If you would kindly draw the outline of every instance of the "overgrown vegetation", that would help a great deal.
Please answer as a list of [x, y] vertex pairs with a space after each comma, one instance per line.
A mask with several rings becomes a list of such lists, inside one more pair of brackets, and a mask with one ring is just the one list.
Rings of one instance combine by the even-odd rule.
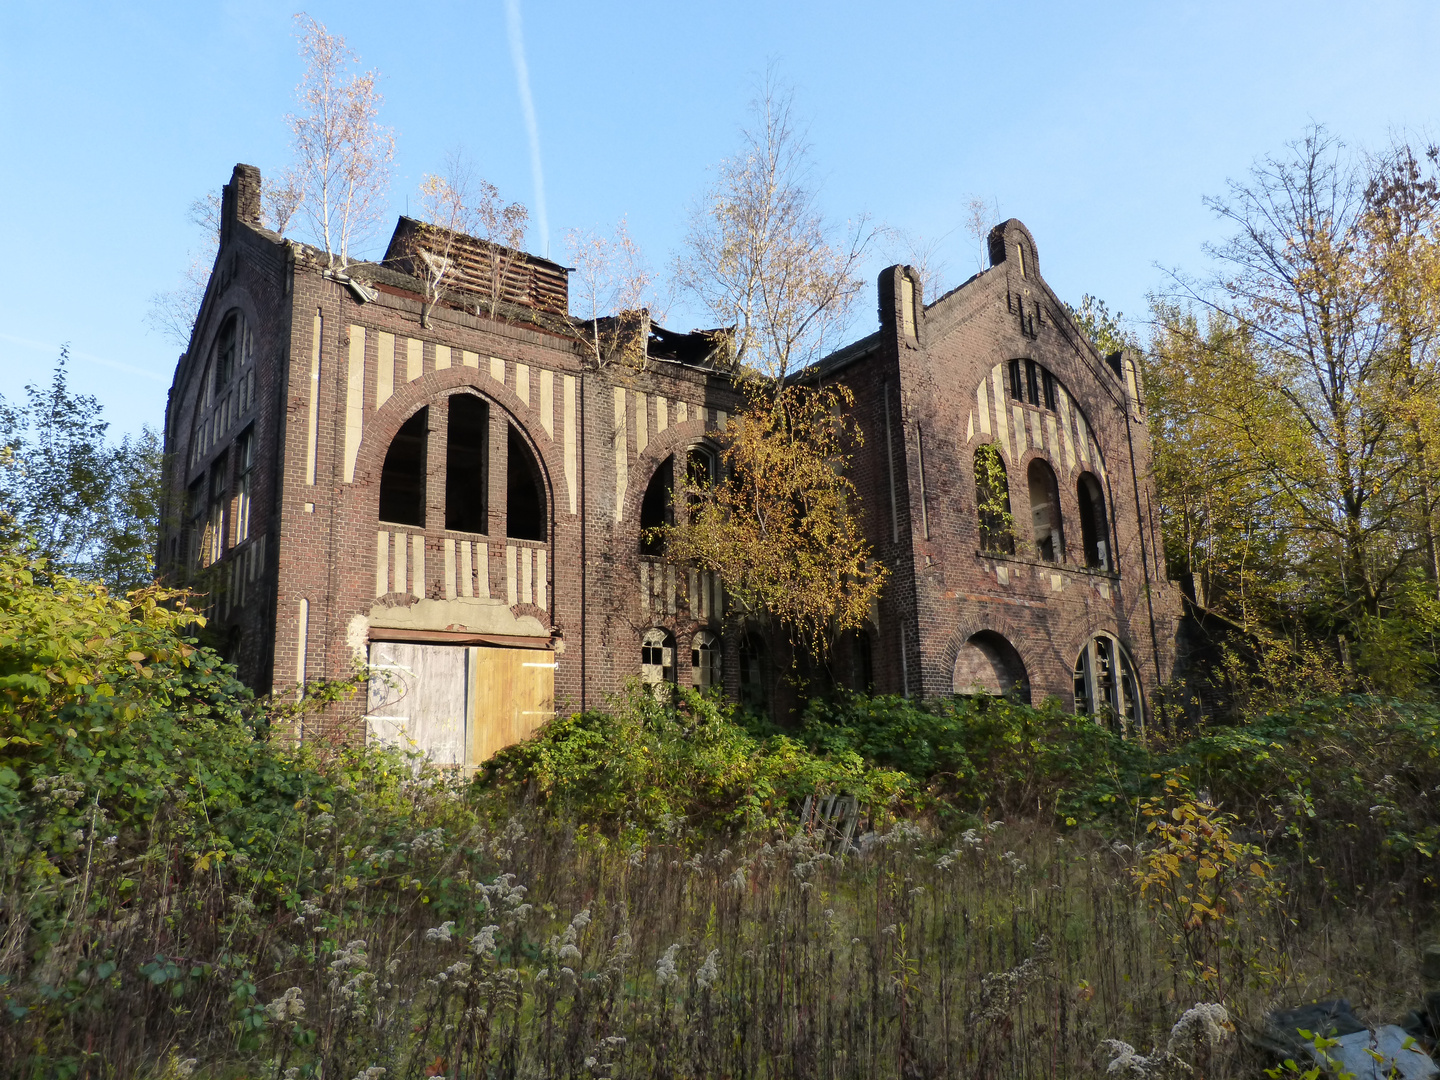
[[[798, 728], [782, 733], [718, 700], [687, 693], [666, 704], [639, 686], [608, 709], [557, 720], [468, 783], [387, 751], [289, 744], [282, 736], [298, 706], [252, 699], [217, 658], [186, 636], [196, 617], [159, 588], [119, 598], [11, 552], [0, 563], [0, 1057], [23, 1076], [418, 1076], [746, 1076], [1091, 1075], [1115, 1061], [1183, 1062], [1209, 1076], [1254, 1075], [1259, 1064], [1240, 1038], [1273, 1003], [1342, 991], [1387, 1020], [1418, 994], [1415, 965], [1433, 900], [1440, 760], [1440, 709], [1367, 697], [1327, 699], [1169, 745], [1124, 741], [1089, 720], [995, 698], [916, 702], [851, 696], [813, 702]], [[808, 794], [852, 794], [856, 819], [801, 816]]]

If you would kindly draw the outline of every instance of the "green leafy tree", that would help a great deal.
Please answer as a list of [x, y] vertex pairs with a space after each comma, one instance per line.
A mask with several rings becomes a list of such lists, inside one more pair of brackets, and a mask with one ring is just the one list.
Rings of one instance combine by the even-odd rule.
[[68, 384], [68, 352], [63, 349], [48, 385], [27, 385], [24, 404], [0, 403], [0, 524], [12, 542], [23, 538], [57, 570], [104, 582], [117, 595], [149, 583], [153, 578], [162, 454], [158, 436], [150, 427], [113, 445], [104, 438], [109, 425], [99, 418], [103, 408], [93, 396], [74, 393]]

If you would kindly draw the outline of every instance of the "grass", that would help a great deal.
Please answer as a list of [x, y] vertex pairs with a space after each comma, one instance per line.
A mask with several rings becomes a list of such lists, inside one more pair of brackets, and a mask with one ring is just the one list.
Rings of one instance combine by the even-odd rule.
[[[416, 776], [394, 758], [362, 752], [346, 765], [355, 782], [326, 809], [302, 799], [266, 857], [200, 869], [159, 834], [143, 858], [122, 860], [97, 837], [76, 877], [53, 882], [54, 924], [7, 925], [0, 1055], [21, 1076], [365, 1077], [469, 1076], [558, 1077], [1034, 1077], [1103, 1075], [1118, 1039], [1142, 1052], [1163, 1045], [1187, 1008], [1222, 996], [1241, 1036], [1274, 1004], [1345, 993], [1381, 1021], [1417, 1000], [1422, 921], [1383, 897], [1306, 912], [1249, 890], [1211, 937], [1218, 976], [1205, 980], [1135, 876], [1146, 853], [1092, 830], [1060, 830], [1047, 821], [988, 822], [939, 832], [879, 813], [845, 852], [830, 835], [769, 829], [733, 838], [690, 831], [679, 818], [627, 836], [532, 806], [506, 816], [429, 771]], [[1185, 1046], [1183, 1055], [1202, 1077], [1256, 1076], [1262, 1063], [1235, 1034], [1219, 1045]], [[12, 835], [9, 867], [23, 863], [23, 840]], [[36, 902], [10, 891], [6, 913]]]

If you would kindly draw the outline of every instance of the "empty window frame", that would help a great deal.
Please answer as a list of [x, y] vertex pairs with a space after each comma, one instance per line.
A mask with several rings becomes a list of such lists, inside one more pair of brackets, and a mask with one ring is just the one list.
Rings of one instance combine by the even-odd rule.
[[186, 564], [188, 571], [202, 567], [201, 554], [203, 549], [206, 502], [205, 482], [207, 478], [203, 475], [191, 483], [187, 491], [186, 520]]
[[1036, 554], [1042, 561], [1056, 563], [1064, 561], [1064, 544], [1058, 485], [1054, 471], [1046, 461], [1036, 458], [1029, 463], [1027, 474], [1031, 518]]
[[873, 652], [870, 634], [865, 629], [858, 629], [848, 634], [849, 687], [857, 693], [867, 694], [873, 691]]
[[665, 459], [657, 468], [650, 480], [642, 500], [640, 515], [640, 551], [644, 556], [663, 556], [665, 543], [663, 534], [654, 531], [674, 523], [673, 495], [674, 473], [674, 456]]
[[769, 706], [768, 679], [768, 655], [763, 641], [758, 635], [751, 633], [741, 638], [738, 652], [739, 700], [742, 707], [761, 715], [768, 714]]
[[1077, 481], [1077, 497], [1081, 526], [1082, 543], [1085, 565], [1090, 568], [1109, 571], [1112, 567], [1103, 489], [1095, 476], [1087, 472], [1081, 474]]
[[547, 539], [546, 499], [539, 465], [531, 448], [515, 427], [509, 427], [507, 454], [507, 536], [516, 539], [543, 541]]
[[[709, 446], [697, 445], [688, 450], [686, 458], [686, 482], [689, 487], [696, 490], [706, 490], [718, 480], [718, 463], [714, 452]], [[692, 493], [691, 500], [692, 507], [697, 499]]]
[[1005, 464], [995, 444], [984, 444], [977, 449], [974, 459], [977, 507], [981, 550], [986, 552], [1013, 555], [1015, 551], [1013, 525]]
[[482, 534], [487, 532], [487, 463], [489, 411], [484, 400], [470, 394], [456, 394], [449, 398], [447, 423], [445, 529]]
[[237, 475], [235, 513], [235, 543], [239, 545], [249, 539], [253, 495], [252, 491], [255, 444], [255, 434], [253, 425], [242, 432], [236, 442], [237, 462]]
[[1032, 360], [1025, 360], [1027, 395], [1028, 402], [1033, 406], [1039, 406], [1041, 401], [1040, 394], [1040, 374], [1041, 368]]
[[1113, 635], [1102, 633], [1089, 640], [1079, 653], [1074, 670], [1074, 689], [1075, 713], [1085, 715], [1093, 715], [1123, 734], [1141, 728], [1143, 724], [1143, 700], [1135, 667], [1127, 651]]
[[1043, 400], [1045, 409], [1053, 412], [1058, 410], [1058, 380], [1047, 370], [1042, 368]]
[[641, 645], [641, 679], [644, 684], [656, 686], [673, 684], [675, 680], [675, 643], [673, 635], [661, 628], [652, 628], [644, 632]]
[[1023, 402], [1025, 398], [1024, 378], [1022, 372], [1023, 361], [1019, 359], [1011, 359], [1008, 363], [1010, 397], [1014, 400]]
[[230, 383], [235, 371], [240, 333], [240, 317], [238, 312], [232, 312], [224, 321], [217, 337], [213, 374], [212, 393], [217, 394]]
[[428, 426], [428, 408], [422, 408], [408, 419], [400, 428], [389, 447], [382, 467], [379, 502], [379, 518], [385, 522], [421, 528], [425, 526], [425, 499]]
[[718, 636], [708, 631], [700, 631], [693, 637], [691, 658], [692, 672], [692, 684], [698, 690], [705, 690], [723, 685], [722, 674], [722, 643]]
[[206, 516], [204, 547], [202, 554], [202, 565], [207, 566], [219, 561], [227, 551], [227, 512], [229, 500], [229, 471], [228, 450], [217, 457], [211, 467], [209, 477], [209, 504]]

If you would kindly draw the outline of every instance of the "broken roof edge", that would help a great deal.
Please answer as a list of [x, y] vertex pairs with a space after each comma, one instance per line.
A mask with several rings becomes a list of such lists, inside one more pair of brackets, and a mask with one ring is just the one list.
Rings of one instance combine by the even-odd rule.
[[520, 248], [513, 248], [495, 241], [454, 230], [401, 213], [397, 218], [397, 223], [381, 261], [389, 261], [394, 258], [405, 257], [408, 253], [401, 251], [395, 253], [396, 245], [400, 240], [402, 230], [408, 226], [416, 230], [427, 229], [437, 230], [459, 239], [495, 248], [510, 255], [520, 256], [529, 261], [551, 267], [568, 275], [572, 268]]

